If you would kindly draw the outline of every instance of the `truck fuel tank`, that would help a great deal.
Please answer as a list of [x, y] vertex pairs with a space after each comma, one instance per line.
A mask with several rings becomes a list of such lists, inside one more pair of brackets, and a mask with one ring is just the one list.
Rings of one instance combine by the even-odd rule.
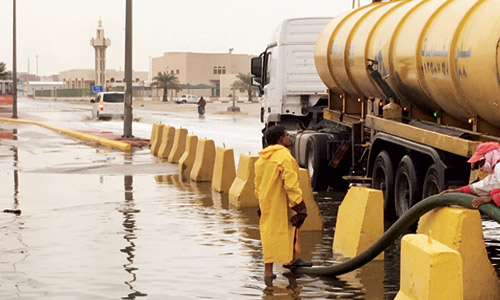
[[369, 58], [378, 62], [377, 69], [401, 100], [428, 113], [443, 112], [462, 123], [470, 119], [480, 120], [496, 128], [500, 128], [500, 42], [500, 0], [395, 0], [374, 3], [345, 13], [334, 18], [325, 26], [316, 43], [315, 54], [316, 67], [322, 80], [335, 93], [344, 93], [363, 98], [384, 98], [383, 94], [370, 76], [366, 68]]

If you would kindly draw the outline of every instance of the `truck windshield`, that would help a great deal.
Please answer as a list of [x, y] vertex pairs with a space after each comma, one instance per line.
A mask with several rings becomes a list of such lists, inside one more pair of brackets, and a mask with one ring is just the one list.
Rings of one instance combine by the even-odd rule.
[[121, 94], [118, 93], [114, 94], [104, 94], [103, 96], [103, 100], [104, 102], [113, 103], [123, 103], [124, 101], [124, 94]]

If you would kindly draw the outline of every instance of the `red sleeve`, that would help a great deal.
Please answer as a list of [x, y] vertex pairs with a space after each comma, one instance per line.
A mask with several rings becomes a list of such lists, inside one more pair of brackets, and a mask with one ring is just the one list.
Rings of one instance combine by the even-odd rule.
[[500, 207], [500, 189], [494, 189], [489, 192], [489, 193], [492, 197], [493, 202], [497, 205], [496, 206]]
[[466, 185], [468, 186], [464, 186], [459, 188], [461, 193], [469, 194], [473, 194], [472, 193], [470, 186], [471, 185]]

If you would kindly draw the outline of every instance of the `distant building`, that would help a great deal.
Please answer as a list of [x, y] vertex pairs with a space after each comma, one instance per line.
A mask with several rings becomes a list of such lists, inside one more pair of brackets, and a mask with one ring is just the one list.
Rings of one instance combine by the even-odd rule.
[[56, 96], [57, 94], [56, 90], [62, 88], [63, 86], [63, 82], [38, 81], [29, 81], [23, 83], [23, 91], [21, 94], [22, 96], [33, 97], [37, 91], [50, 91], [49, 95], [53, 96]]
[[30, 74], [25, 72], [18, 72], [18, 78], [19, 78], [21, 82], [36, 81], [40, 81], [40, 77], [34, 74]]
[[[64, 84], [64, 88], [69, 89], [91, 89], [92, 86], [95, 85], [95, 75], [94, 70], [90, 69], [74, 69], [72, 70], [63, 71], [59, 73], [59, 78]], [[107, 89], [111, 89], [118, 86], [124, 86], [124, 71], [117, 71], [109, 68], [106, 72], [106, 82], [104, 88]], [[138, 85], [143, 86], [148, 79], [148, 72], [134, 71], [133, 74], [133, 81], [134, 85]]]
[[[229, 53], [205, 53], [183, 52], [167, 52], [161, 57], [152, 58], [152, 76], [155, 77], [160, 72], [166, 72], [176, 75], [180, 83], [187, 87], [181, 92], [186, 94], [189, 87], [189, 92], [198, 96], [220, 97], [228, 96], [220, 93], [231, 88], [227, 86], [221, 86], [221, 77], [228, 74], [250, 73], [250, 62], [253, 55], [241, 54], [233, 54], [231, 49]], [[204, 87], [204, 89], [193, 89], [194, 85]], [[224, 81], [225, 84], [230, 81]]]
[[54, 74], [52, 75], [41, 76], [40, 78], [40, 81], [47, 81], [58, 82], [59, 80], [59, 75], [57, 74]]

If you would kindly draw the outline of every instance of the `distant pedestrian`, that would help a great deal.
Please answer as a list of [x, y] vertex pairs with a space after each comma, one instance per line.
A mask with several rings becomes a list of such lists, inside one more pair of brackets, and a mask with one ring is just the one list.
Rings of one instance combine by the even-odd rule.
[[[273, 262], [281, 262], [285, 268], [294, 269], [298, 267], [312, 266], [312, 264], [296, 258], [296, 251], [300, 252], [298, 236], [298, 231], [307, 216], [306, 206], [303, 200], [298, 178], [299, 168], [297, 163], [287, 148], [291, 144], [289, 134], [283, 126], [274, 126], [267, 129], [265, 133], [265, 138], [269, 146], [258, 153], [260, 157], [255, 164], [255, 194], [259, 201], [259, 211], [260, 220], [259, 225], [265, 266], [264, 279], [268, 286], [276, 276], [273, 272]], [[298, 213], [290, 218], [287, 211], [289, 207]]]
[[482, 204], [492, 202], [498, 206], [500, 206], [500, 169], [499, 165], [500, 159], [500, 144], [496, 142], [486, 142], [478, 145], [475, 154], [467, 161], [470, 163], [477, 163], [480, 171], [491, 174], [486, 177], [482, 180], [476, 182], [459, 188], [444, 190], [441, 194], [453, 192], [470, 194], [478, 196], [473, 200], [472, 204], [474, 208], [478, 208]]
[[200, 116], [204, 115], [205, 111], [206, 102], [202, 96], [197, 103], [198, 107], [198, 112]]

